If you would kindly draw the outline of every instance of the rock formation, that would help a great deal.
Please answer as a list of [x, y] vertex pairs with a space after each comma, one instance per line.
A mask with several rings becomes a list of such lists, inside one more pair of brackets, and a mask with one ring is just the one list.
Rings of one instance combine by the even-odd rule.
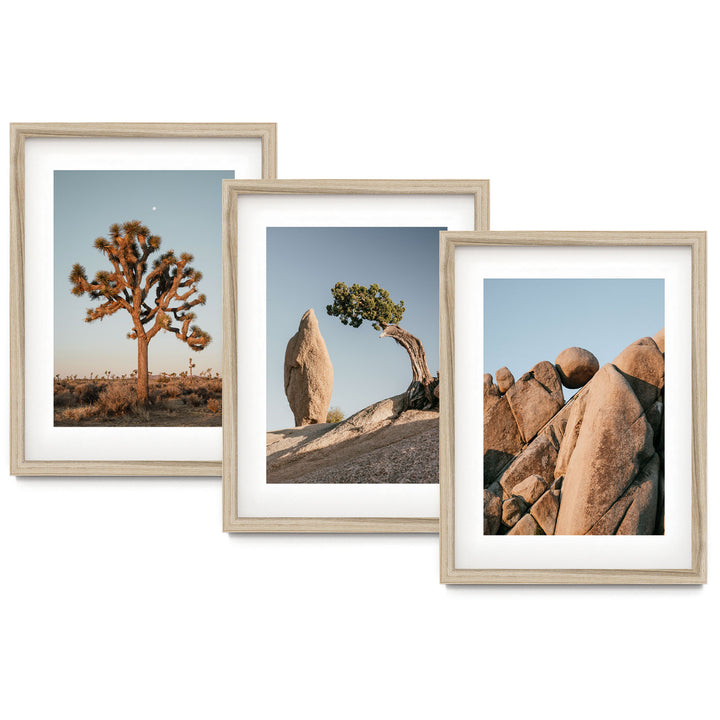
[[595, 374], [599, 368], [599, 363], [594, 354], [587, 350], [577, 347], [571, 347], [562, 351], [556, 359], [555, 364], [556, 369], [564, 386], [570, 389], [576, 389], [581, 387], [587, 383]]
[[[598, 369], [595, 355], [580, 348], [569, 348], [558, 355], [555, 365], [543, 361], [502, 392], [487, 374], [484, 380], [484, 436], [485, 534], [567, 535], [658, 534], [664, 533], [664, 330], [651, 337], [642, 338], [624, 349], [613, 361]], [[568, 403], [564, 403], [559, 380], [567, 387], [582, 387]]]
[[284, 365], [284, 382], [285, 392], [297, 426], [326, 422], [333, 386], [333, 367], [313, 309], [309, 309], [302, 317], [297, 332], [289, 341], [286, 349]]
[[[374, 403], [338, 423], [317, 424], [280, 430], [267, 433], [267, 483], [439, 483], [439, 410], [405, 410], [405, 394]], [[500, 498], [496, 499], [499, 525]]]

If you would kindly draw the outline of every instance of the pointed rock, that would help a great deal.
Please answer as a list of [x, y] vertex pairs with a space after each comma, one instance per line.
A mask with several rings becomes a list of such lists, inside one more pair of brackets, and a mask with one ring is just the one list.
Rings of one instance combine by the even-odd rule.
[[313, 309], [309, 309], [302, 317], [297, 332], [289, 341], [286, 349], [284, 367], [284, 380], [285, 392], [297, 426], [326, 422], [333, 386], [333, 367]]

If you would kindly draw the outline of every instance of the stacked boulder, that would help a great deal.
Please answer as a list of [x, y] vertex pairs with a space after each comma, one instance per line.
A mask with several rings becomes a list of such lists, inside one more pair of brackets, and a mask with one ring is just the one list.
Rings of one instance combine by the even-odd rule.
[[[495, 385], [490, 375], [485, 375], [484, 453], [484, 534], [565, 535], [594, 534], [661, 534], [664, 530], [663, 445], [664, 391], [664, 331], [652, 338], [643, 338], [628, 346], [614, 361], [600, 368], [596, 357], [582, 348], [569, 348], [560, 353], [555, 364], [541, 362], [515, 383], [506, 367], [497, 372]], [[570, 388], [581, 388], [567, 404], [563, 400], [561, 383]]]

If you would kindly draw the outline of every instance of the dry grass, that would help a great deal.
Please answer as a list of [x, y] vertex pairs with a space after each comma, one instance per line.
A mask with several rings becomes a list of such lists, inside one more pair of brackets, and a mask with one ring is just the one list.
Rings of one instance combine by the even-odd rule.
[[204, 376], [186, 377], [166, 375], [150, 379], [149, 388], [150, 403], [148, 407], [138, 407], [137, 400], [136, 382], [134, 378], [54, 378], [54, 425], [62, 426], [220, 426], [221, 420], [222, 378]]

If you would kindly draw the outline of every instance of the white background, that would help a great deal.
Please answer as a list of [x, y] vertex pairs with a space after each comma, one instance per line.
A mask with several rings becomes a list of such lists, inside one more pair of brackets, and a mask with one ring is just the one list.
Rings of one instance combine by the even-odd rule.
[[[720, 641], [720, 550], [717, 543], [718, 383], [712, 371], [718, 352], [718, 166], [717, 5], [713, 2], [442, 2], [166, 3], [129, 0], [121, 4], [14, 2], [2, 10], [2, 125], [10, 121], [278, 121], [280, 177], [491, 178], [491, 228], [511, 230], [709, 230], [710, 234], [709, 530], [710, 584], [703, 588], [482, 588], [448, 588], [438, 585], [438, 540], [432, 536], [223, 536], [219, 479], [0, 479], [0, 712], [10, 720], [40, 719], [389, 718], [411, 717], [664, 718], [717, 716], [717, 648]], [[7, 174], [0, 171], [0, 236], [6, 246]], [[0, 316], [0, 341], [7, 343], [6, 315]], [[7, 437], [7, 413], [1, 414], [0, 436]], [[7, 468], [7, 446], [3, 441], [0, 467]], [[6, 377], [7, 352], [2, 351], [0, 372]], [[0, 405], [7, 406], [7, 387], [2, 383]], [[7, 158], [6, 132], [0, 153]]]

